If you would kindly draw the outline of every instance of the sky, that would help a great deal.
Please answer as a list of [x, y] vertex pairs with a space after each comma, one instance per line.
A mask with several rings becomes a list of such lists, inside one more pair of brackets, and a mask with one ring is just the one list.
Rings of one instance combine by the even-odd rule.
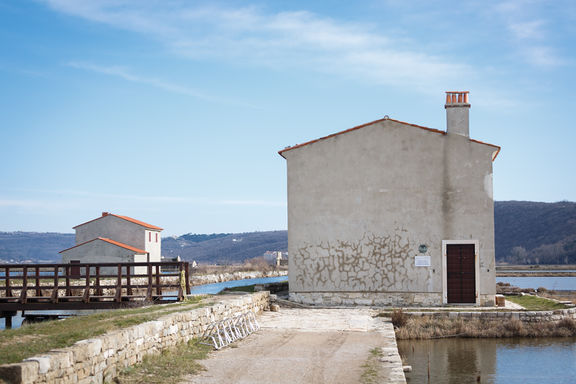
[[494, 200], [576, 201], [575, 153], [576, 129], [572, 116], [576, 111], [576, 3], [571, 0], [447, 1], [413, 0], [320, 1], [64, 0], [0, 0], [0, 231], [73, 232], [72, 227], [101, 215], [105, 211], [129, 216], [165, 228], [163, 234], [264, 231], [286, 229], [286, 165], [278, 150], [385, 117], [445, 130], [444, 91], [470, 91], [470, 137], [503, 147], [494, 164]]

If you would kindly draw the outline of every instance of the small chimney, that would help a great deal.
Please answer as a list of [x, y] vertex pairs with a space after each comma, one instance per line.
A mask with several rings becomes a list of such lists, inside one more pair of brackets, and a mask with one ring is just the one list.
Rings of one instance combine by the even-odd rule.
[[468, 91], [456, 91], [454, 92], [446, 92], [446, 104], [445, 104], [447, 120], [447, 134], [456, 134], [469, 137], [469, 113], [470, 105], [468, 102]]
[[104, 217], [108, 215], [110, 213], [108, 212], [102, 212], [102, 217]]

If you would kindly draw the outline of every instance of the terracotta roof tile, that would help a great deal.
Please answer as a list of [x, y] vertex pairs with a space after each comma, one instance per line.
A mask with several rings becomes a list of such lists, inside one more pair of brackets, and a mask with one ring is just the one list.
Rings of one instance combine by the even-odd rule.
[[149, 229], [161, 231], [164, 229], [138, 220], [132, 218], [127, 216], [123, 216], [110, 213], [106, 213], [108, 214], [101, 216], [97, 218], [83, 223], [75, 226], [74, 225], [73, 229], [100, 219], [107, 216], [112, 216], [117, 217], [122, 219], [139, 225]]

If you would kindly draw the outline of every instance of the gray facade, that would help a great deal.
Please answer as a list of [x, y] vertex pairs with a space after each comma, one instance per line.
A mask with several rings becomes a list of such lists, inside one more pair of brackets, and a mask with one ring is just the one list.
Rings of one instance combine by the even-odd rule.
[[468, 111], [467, 94], [457, 93], [453, 103], [450, 93], [446, 105], [448, 128], [447, 132], [414, 125], [387, 118], [280, 151], [287, 162], [288, 188], [288, 236], [290, 295], [294, 301], [319, 304], [414, 305], [440, 305], [448, 303], [449, 283], [446, 250], [454, 244], [472, 244], [474, 248], [474, 305], [493, 305], [495, 291], [494, 230], [492, 183], [492, 163], [500, 147], [471, 140], [468, 136]]

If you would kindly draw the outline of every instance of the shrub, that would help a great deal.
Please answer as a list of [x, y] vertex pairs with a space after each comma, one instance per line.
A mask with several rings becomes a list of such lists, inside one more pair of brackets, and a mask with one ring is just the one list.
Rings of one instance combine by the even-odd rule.
[[396, 328], [400, 328], [405, 326], [408, 320], [408, 316], [404, 313], [402, 309], [394, 309], [392, 313], [391, 318], [392, 323]]

